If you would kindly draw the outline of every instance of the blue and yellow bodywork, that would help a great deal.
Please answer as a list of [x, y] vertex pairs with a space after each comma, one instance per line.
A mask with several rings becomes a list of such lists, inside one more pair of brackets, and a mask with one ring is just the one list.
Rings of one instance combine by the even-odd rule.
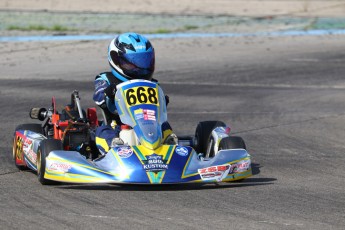
[[[167, 133], [163, 127], [167, 122], [167, 111], [164, 93], [157, 83], [143, 80], [131, 80], [118, 85], [115, 97], [115, 104], [122, 123], [126, 124], [133, 128], [138, 145], [120, 145], [109, 149], [105, 155], [95, 160], [87, 159], [77, 151], [57, 150], [46, 153], [45, 162], [44, 169], [44, 178], [49, 180], [73, 183], [120, 183], [153, 184], [198, 183], [209, 183], [240, 180], [252, 175], [250, 156], [245, 149], [225, 149], [218, 151], [213, 158], [204, 158], [190, 146], [176, 145], [170, 145], [164, 144]], [[44, 135], [25, 130], [18, 130], [15, 134], [13, 154], [17, 165], [23, 165], [37, 171], [37, 152], [42, 140], [46, 139]]]
[[[159, 148], [153, 151], [143, 146], [124, 146], [112, 148], [102, 159], [91, 162], [87, 160], [77, 152], [69, 151], [52, 151], [46, 159], [46, 168], [44, 177], [51, 180], [74, 183], [126, 183], [149, 184], [197, 183], [208, 183], [239, 180], [248, 177], [252, 175], [250, 164], [250, 156], [244, 149], [222, 150], [213, 158], [207, 160], [200, 158], [193, 148], [189, 147], [172, 145], [163, 145]], [[228, 166], [229, 170], [226, 175], [219, 177], [215, 177], [203, 178], [201, 170], [217, 166]], [[234, 169], [239, 165], [243, 166], [244, 162], [246, 166], [239, 171]], [[214, 170], [209, 170], [205, 173], [214, 173]]]
[[93, 161], [88, 161], [77, 152], [69, 151], [52, 151], [46, 159], [46, 168], [44, 177], [50, 180], [83, 183], [127, 183], [154, 184], [200, 182], [214, 182], [238, 180], [251, 176], [250, 157], [246, 150], [242, 149], [224, 150], [219, 151], [214, 158], [206, 159], [201, 158], [192, 147], [175, 145], [164, 145], [164, 131], [162, 127], [167, 120], [167, 111], [164, 93], [157, 83], [143, 80], [133, 80], [118, 84], [115, 99], [115, 104], [122, 123], [126, 124], [133, 128], [140, 145], [124, 145], [111, 148], [103, 158]]

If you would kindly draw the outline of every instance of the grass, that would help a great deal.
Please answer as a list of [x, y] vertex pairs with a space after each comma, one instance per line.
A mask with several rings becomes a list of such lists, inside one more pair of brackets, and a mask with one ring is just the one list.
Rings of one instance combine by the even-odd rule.
[[314, 18], [309, 24], [304, 27], [305, 30], [317, 30], [321, 29], [321, 30], [340, 29], [345, 29], [345, 20], [342, 19], [338, 20], [331, 20], [319, 18]]
[[173, 32], [173, 31], [166, 29], [158, 29], [155, 31], [153, 31], [149, 33], [153, 33], [162, 34], [169, 33]]
[[59, 31], [57, 32], [64, 31], [75, 31], [75, 29], [68, 28], [57, 24], [52, 26], [37, 25], [19, 26], [15, 25], [11, 25], [7, 27], [7, 30], [12, 30], [29, 31]]
[[152, 34], [166, 34], [176, 32], [180, 32], [196, 29], [200, 28], [197, 26], [189, 25], [185, 25], [183, 28], [172, 30], [162, 28], [152, 31], [147, 32], [145, 33]]
[[184, 28], [185, 30], [189, 30], [198, 29], [199, 27], [198, 26], [190, 25], [185, 25]]

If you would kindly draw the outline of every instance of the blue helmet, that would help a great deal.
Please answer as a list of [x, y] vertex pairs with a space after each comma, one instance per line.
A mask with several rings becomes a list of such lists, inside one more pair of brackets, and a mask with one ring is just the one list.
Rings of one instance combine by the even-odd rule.
[[125, 81], [133, 79], [140, 79], [151, 80], [154, 72], [155, 62], [155, 56], [154, 49], [151, 44], [150, 41], [141, 35], [134, 33], [125, 33], [121, 34], [112, 40], [109, 46], [108, 51], [108, 59], [113, 75], [122, 81]]

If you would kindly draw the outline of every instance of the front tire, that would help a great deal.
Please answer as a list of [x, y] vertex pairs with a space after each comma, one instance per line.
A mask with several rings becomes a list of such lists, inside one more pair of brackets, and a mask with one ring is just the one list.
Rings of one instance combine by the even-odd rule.
[[22, 140], [16, 136], [16, 131], [23, 130], [27, 130], [41, 134], [43, 134], [43, 130], [41, 126], [41, 124], [32, 124], [28, 123], [30, 124], [24, 124], [18, 125], [15, 129], [13, 141], [13, 156], [12, 156], [16, 167], [20, 170], [24, 170], [27, 169], [27, 166], [19, 164], [18, 163], [20, 159], [18, 158], [22, 157], [23, 159], [23, 140]]
[[37, 154], [37, 174], [39, 182], [43, 185], [48, 185], [57, 184], [57, 182], [46, 179], [44, 177], [46, 165], [46, 159], [51, 151], [58, 150], [63, 150], [63, 147], [61, 141], [53, 139], [46, 139], [42, 141], [41, 141]]
[[196, 137], [197, 145], [195, 148], [195, 150], [199, 153], [203, 153], [204, 155], [207, 151], [210, 136], [213, 130], [218, 127], [225, 127], [226, 125], [224, 122], [220, 121], [202, 121], [204, 122], [199, 122], [197, 126], [195, 135]]
[[237, 136], [230, 136], [222, 139], [219, 144], [219, 150], [232, 149], [245, 149], [246, 151], [246, 146], [244, 141], [241, 137]]

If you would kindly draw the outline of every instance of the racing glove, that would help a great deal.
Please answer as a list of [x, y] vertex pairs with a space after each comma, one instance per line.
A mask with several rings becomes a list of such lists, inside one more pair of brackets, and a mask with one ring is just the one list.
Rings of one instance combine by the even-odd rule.
[[104, 91], [105, 94], [109, 99], [114, 100], [114, 98], [116, 90], [116, 85], [114, 84], [110, 84]]

